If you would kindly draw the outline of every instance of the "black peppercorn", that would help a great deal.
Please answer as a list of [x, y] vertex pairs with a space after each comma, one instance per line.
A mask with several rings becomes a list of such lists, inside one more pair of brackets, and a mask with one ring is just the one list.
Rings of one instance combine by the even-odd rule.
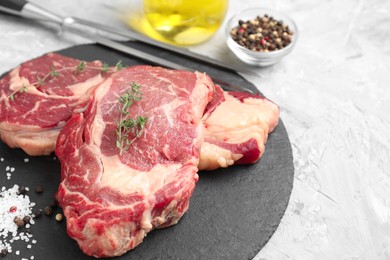
[[30, 222], [31, 218], [29, 216], [25, 216], [23, 219], [24, 223], [27, 224]]
[[51, 207], [47, 206], [48, 207], [45, 207], [44, 211], [47, 216], [53, 215], [52, 214], [53, 212]]
[[2, 249], [0, 253], [2, 257], [5, 257], [8, 253], [9, 252], [5, 249]]
[[291, 43], [293, 32], [289, 30], [289, 27], [280, 20], [276, 20], [271, 16], [266, 14], [263, 16], [258, 16], [255, 18], [247, 21], [239, 20], [238, 22], [238, 26], [232, 28], [230, 32], [232, 39], [240, 45], [250, 50], [258, 51], [263, 52], [275, 51], [283, 48], [287, 46]]
[[18, 193], [21, 194], [25, 194], [27, 190], [26, 189], [24, 186], [20, 186], [18, 189]]
[[42, 213], [42, 209], [36, 209], [34, 212], [34, 218], [38, 218], [41, 217]]
[[35, 192], [39, 194], [43, 192], [43, 187], [41, 185], [37, 185], [35, 188]]
[[16, 224], [18, 228], [20, 228], [24, 227], [25, 223], [20, 217], [15, 217], [14, 219], [14, 223]]

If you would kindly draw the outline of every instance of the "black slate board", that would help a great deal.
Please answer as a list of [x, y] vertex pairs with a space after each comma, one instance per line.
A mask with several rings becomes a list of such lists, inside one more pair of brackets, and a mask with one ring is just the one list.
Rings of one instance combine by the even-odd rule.
[[[252, 259], [267, 242], [278, 226], [288, 204], [292, 188], [294, 172], [292, 153], [290, 142], [282, 121], [281, 120], [274, 132], [270, 135], [264, 155], [257, 164], [250, 166], [236, 166], [210, 172], [200, 172], [200, 178], [192, 198], [190, 208], [177, 225], [161, 230], [152, 231], [137, 248], [116, 259], [206, 259]], [[16, 184], [30, 188], [28, 194], [31, 200], [37, 203], [36, 208], [43, 208], [51, 203], [59, 183], [60, 166], [54, 155], [42, 157], [30, 157], [19, 149], [11, 149], [0, 142], [0, 157], [5, 158], [0, 163], [0, 185], [9, 188]], [[78, 247], [77, 243], [67, 236], [65, 220], [59, 223], [52, 217], [43, 216], [30, 228], [37, 243], [27, 250], [26, 243], [15, 242], [12, 244], [14, 252], [7, 255], [6, 259], [17, 259], [35, 257], [35, 259], [94, 259], [84, 255]], [[257, 91], [253, 85], [235, 73], [213, 67], [146, 45], [134, 42], [125, 43], [158, 56], [165, 58], [195, 69], [217, 75], [226, 82], [247, 87]], [[112, 65], [121, 59], [125, 65], [146, 64], [144, 62], [98, 45], [91, 44], [72, 47], [58, 52], [64, 55], [86, 60], [100, 59]], [[6, 177], [6, 166], [16, 167], [9, 181]], [[40, 184], [45, 188], [43, 194], [36, 194], [33, 189]], [[15, 255], [15, 250], [20, 250], [20, 255]], [[26, 163], [25, 158], [30, 159]]]

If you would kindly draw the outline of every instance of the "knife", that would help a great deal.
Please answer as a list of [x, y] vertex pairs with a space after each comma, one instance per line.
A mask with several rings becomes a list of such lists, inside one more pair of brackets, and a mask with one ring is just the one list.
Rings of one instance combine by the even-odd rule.
[[[63, 28], [73, 33], [93, 41], [99, 44], [133, 56], [153, 64], [173, 69], [181, 70], [194, 71], [194, 69], [157, 57], [147, 53], [107, 38], [80, 27], [75, 18], [70, 17], [64, 18], [49, 11], [40, 6], [25, 0], [2, 0], [0, 3], [0, 10], [9, 14], [16, 15], [28, 18], [42, 19], [57, 23]], [[212, 75], [210, 72], [207, 73], [213, 81], [225, 89], [228, 90], [244, 91], [253, 93], [253, 91], [245, 87], [232, 85], [232, 84], [225, 82]], [[92, 27], [88, 29], [96, 29]]]
[[[131, 40], [135, 40], [183, 55], [202, 62], [221, 68], [235, 71], [251, 75], [256, 75], [252, 70], [246, 69], [244, 64], [225, 63], [207, 56], [195, 53], [185, 48], [176, 47], [153, 39], [131, 30], [127, 30], [110, 27], [105, 25], [82, 19], [74, 17], [69, 17], [74, 25], [78, 25], [110, 34]], [[47, 17], [51, 21], [55, 20], [58, 23], [65, 19], [51, 13], [36, 4], [29, 2], [26, 0], [2, 0], [0, 3], [0, 11], [16, 14], [27, 18], [40, 19]], [[3, 7], [9, 9], [4, 11]]]

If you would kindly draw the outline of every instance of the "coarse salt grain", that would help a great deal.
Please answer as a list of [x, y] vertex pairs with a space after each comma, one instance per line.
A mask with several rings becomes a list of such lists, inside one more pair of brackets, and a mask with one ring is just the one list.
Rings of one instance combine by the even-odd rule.
[[24, 162], [27, 162], [25, 163], [29, 162], [29, 159], [28, 158], [24, 158]]
[[[4, 186], [1, 188], [0, 197], [0, 251], [6, 249], [10, 254], [12, 251], [12, 243], [19, 240], [23, 241], [28, 242], [32, 236], [31, 234], [27, 234], [23, 232], [18, 232], [18, 227], [14, 221], [15, 217], [24, 218], [22, 217], [28, 216], [32, 219], [32, 211], [33, 203], [31, 203], [29, 198], [27, 195], [19, 194], [19, 186], [15, 184], [12, 188], [8, 189]], [[19, 249], [14, 253], [17, 255], [21, 254], [20, 253]], [[16, 210], [10, 210], [11, 208]], [[34, 224], [32, 221], [30, 224]]]

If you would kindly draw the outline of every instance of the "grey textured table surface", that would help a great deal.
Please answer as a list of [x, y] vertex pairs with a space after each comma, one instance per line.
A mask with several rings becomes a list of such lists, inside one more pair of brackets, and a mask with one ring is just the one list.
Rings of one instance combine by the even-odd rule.
[[[288, 209], [277, 231], [266, 246], [257, 254], [256, 259], [390, 259], [390, 134], [390, 91], [388, 87], [390, 62], [390, 2], [381, 0], [309, 1], [300, 0], [294, 1], [247, 1], [243, 4], [235, 0], [231, 0], [227, 18], [240, 10], [256, 6], [276, 8], [288, 13], [296, 22], [300, 30], [300, 38], [295, 50], [281, 62], [270, 68], [252, 68], [257, 76], [242, 75], [258, 86], [265, 95], [280, 105], [282, 119], [286, 126], [293, 148], [295, 175], [294, 187]], [[59, 49], [88, 42], [84, 39], [61, 33], [53, 33], [54, 29], [46, 29], [34, 24], [28, 24], [0, 14], [0, 74], [26, 60]], [[111, 6], [127, 3], [123, 0], [108, 4], [104, 0], [94, 1], [71, 0], [67, 1], [33, 0], [64, 16], [73, 15], [119, 27], [124, 26], [113, 13]], [[234, 57], [228, 52], [223, 37], [222, 29], [210, 41], [190, 49], [196, 52], [205, 53], [218, 59], [234, 62]]]

